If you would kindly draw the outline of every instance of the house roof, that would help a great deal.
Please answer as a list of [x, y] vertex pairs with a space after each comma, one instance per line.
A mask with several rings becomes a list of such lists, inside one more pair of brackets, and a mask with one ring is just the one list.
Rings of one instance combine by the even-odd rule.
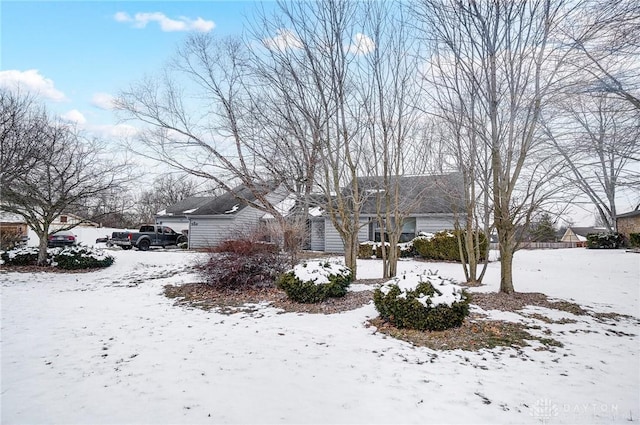
[[0, 211], [0, 222], [7, 223], [19, 223], [21, 224], [26, 223], [23, 217], [19, 215], [12, 213], [4, 211]]
[[575, 234], [581, 236], [586, 236], [587, 234], [596, 233], [606, 232], [606, 228], [596, 227], [592, 227], [594, 226], [590, 227], [569, 227], [566, 231], [570, 230]]
[[[399, 182], [400, 208], [409, 211], [414, 215], [426, 214], [451, 213], [456, 209], [462, 210], [464, 206], [462, 190], [463, 190], [461, 173], [448, 173], [450, 174], [411, 176], [401, 176], [395, 177]], [[363, 204], [361, 214], [376, 214], [376, 192], [383, 190], [383, 177], [362, 177], [358, 179], [361, 190], [369, 194]]]
[[[191, 215], [234, 215], [248, 206], [248, 202], [252, 202], [256, 200], [255, 194], [245, 185], [241, 185], [232, 190], [212, 199], [191, 213]], [[276, 188], [272, 185], [266, 185], [264, 188], [265, 192], [271, 192]]]
[[616, 219], [625, 218], [629, 218], [633, 217], [640, 216], [640, 210], [635, 210], [630, 212], [622, 214], [618, 214], [616, 217]]
[[158, 212], [158, 216], [168, 216], [183, 215], [192, 213], [199, 208], [203, 206], [214, 199], [216, 197], [196, 197], [195, 196], [186, 198], [179, 202], [166, 208], [165, 210]]

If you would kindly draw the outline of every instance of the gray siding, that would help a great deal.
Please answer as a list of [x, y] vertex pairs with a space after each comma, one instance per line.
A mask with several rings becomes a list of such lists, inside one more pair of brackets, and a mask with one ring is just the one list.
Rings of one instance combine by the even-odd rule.
[[184, 230], [189, 230], [189, 219], [183, 216], [164, 216], [162, 217], [156, 217], [156, 225], [162, 225], [167, 226], [171, 228], [176, 232], [180, 233]]
[[[344, 244], [338, 232], [329, 218], [325, 218], [325, 252], [336, 253], [344, 253]], [[360, 218], [361, 227], [358, 233], [359, 241], [364, 241], [368, 240], [368, 218]]]
[[[214, 246], [225, 240], [238, 235], [249, 233], [259, 225], [261, 219], [265, 213], [253, 207], [248, 206], [233, 214], [223, 214], [204, 216], [194, 216], [190, 217], [189, 233], [189, 248], [204, 248]], [[267, 199], [274, 204], [284, 199], [285, 195], [273, 193], [267, 196]]]
[[426, 216], [416, 217], [416, 233], [425, 232], [434, 233], [442, 230], [449, 229], [453, 229], [454, 224], [454, 219], [452, 215], [440, 215], [436, 216]]
[[311, 223], [310, 245], [310, 249], [314, 251], [325, 251], [325, 220], [312, 220]]

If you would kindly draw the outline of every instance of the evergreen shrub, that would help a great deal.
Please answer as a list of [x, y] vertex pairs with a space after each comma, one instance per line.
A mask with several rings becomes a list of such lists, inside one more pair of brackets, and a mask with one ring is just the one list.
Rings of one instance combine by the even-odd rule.
[[347, 292], [347, 289], [353, 279], [353, 275], [350, 269], [341, 264], [333, 262], [320, 260], [311, 260], [303, 263], [294, 267], [294, 269], [282, 274], [276, 283], [278, 288], [284, 290], [288, 297], [294, 301], [304, 303], [316, 303], [321, 302], [331, 297], [335, 298], [344, 296]]
[[[425, 259], [441, 261], [455, 261], [460, 262], [461, 260], [457, 237], [458, 234], [462, 234], [463, 254], [466, 260], [466, 253], [464, 249], [464, 245], [466, 240], [466, 232], [462, 231], [445, 230], [429, 236], [419, 236], [412, 240], [413, 248], [417, 255]], [[488, 239], [484, 233], [478, 230], [479, 234], [480, 252], [480, 260], [484, 259], [488, 255], [489, 247], [489, 243]], [[475, 231], [472, 236], [475, 238], [476, 234]]]
[[640, 247], [640, 233], [630, 233], [629, 241], [629, 245], [632, 247]]
[[439, 331], [460, 326], [469, 312], [469, 297], [467, 293], [447, 279], [432, 273], [409, 273], [389, 281], [374, 291], [374, 304], [381, 318], [400, 328], [407, 328], [421, 330]]
[[[72, 246], [63, 248], [51, 248], [47, 249], [47, 264], [61, 269], [72, 270], [98, 268], [102, 268], [107, 267], [113, 264], [114, 258], [110, 255], [106, 254], [103, 250], [82, 246]], [[4, 265], [17, 266], [33, 266], [37, 265], [38, 255], [39, 250], [38, 247], [26, 247], [4, 252], [0, 255]]]
[[624, 236], [619, 233], [613, 233], [602, 232], [598, 233], [592, 233], [587, 235], [587, 248], [592, 249], [615, 249], [624, 246]]

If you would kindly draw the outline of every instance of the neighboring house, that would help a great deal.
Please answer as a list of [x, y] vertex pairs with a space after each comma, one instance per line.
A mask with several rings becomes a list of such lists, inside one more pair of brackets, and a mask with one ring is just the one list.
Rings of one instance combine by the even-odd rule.
[[[400, 210], [404, 212], [403, 229], [400, 242], [409, 241], [416, 237], [420, 232], [433, 233], [454, 227], [454, 211], [464, 211], [462, 200], [462, 182], [460, 173], [449, 173], [451, 174], [420, 176], [404, 176], [398, 177], [400, 190], [399, 197]], [[369, 194], [362, 206], [360, 217], [361, 226], [359, 236], [359, 241], [379, 241], [381, 237], [377, 218], [376, 194], [382, 190], [382, 177], [363, 177], [358, 179], [359, 186], [364, 192]], [[311, 246], [327, 252], [343, 253], [345, 248], [338, 232], [333, 225], [329, 217], [322, 216], [319, 223], [312, 219], [311, 226]]]
[[[245, 185], [236, 188], [232, 191], [214, 198], [187, 215], [189, 222], [188, 236], [189, 236], [189, 248], [204, 248], [214, 246], [227, 239], [255, 230], [260, 226], [264, 212], [250, 205], [247, 201], [252, 202], [257, 199]], [[267, 200], [276, 205], [287, 197], [287, 193], [278, 188], [267, 188]]]
[[214, 200], [215, 197], [210, 196], [208, 197], [189, 197], [175, 204], [168, 207], [164, 210], [157, 213], [155, 220], [157, 225], [163, 225], [171, 227], [175, 232], [188, 232], [189, 228], [189, 216], [201, 207]]
[[52, 232], [62, 228], [75, 227], [101, 227], [100, 224], [83, 218], [74, 214], [67, 213], [60, 215], [54, 219], [50, 226], [50, 232]]
[[590, 227], [568, 227], [565, 232], [560, 241], [561, 242], [586, 242], [587, 240], [586, 235], [593, 233], [597, 233], [606, 232], [606, 228]]
[[640, 209], [635, 210], [627, 213], [617, 215], [616, 220], [617, 231], [625, 236], [629, 240], [631, 233], [640, 233]]
[[4, 212], [0, 212], [0, 241], [4, 250], [6, 242], [7, 247], [12, 247], [14, 243], [25, 243], [28, 239], [28, 226], [22, 217], [15, 214]]

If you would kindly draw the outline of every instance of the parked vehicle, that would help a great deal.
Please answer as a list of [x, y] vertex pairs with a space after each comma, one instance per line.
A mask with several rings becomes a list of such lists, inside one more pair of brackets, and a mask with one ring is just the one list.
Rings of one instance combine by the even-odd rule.
[[71, 231], [67, 230], [58, 231], [50, 235], [48, 238], [47, 246], [50, 248], [57, 247], [61, 247], [77, 245], [77, 237]]
[[175, 232], [174, 230], [166, 226], [148, 225], [142, 225], [138, 232], [113, 232], [111, 237], [106, 244], [118, 246], [126, 250], [135, 247], [140, 250], [146, 251], [153, 246], [160, 246], [164, 247], [182, 244], [188, 241], [187, 237], [183, 234]]

